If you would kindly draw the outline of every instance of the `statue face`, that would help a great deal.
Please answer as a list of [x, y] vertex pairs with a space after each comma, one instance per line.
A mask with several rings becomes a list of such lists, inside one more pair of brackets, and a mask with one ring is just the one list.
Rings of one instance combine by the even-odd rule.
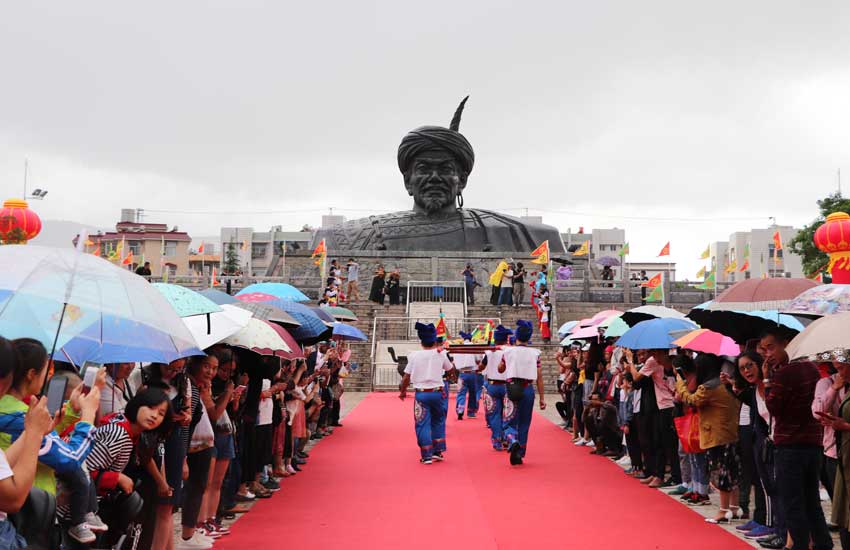
[[462, 172], [453, 156], [449, 152], [431, 151], [424, 153], [413, 161], [410, 172], [405, 175], [405, 185], [409, 194], [414, 198], [414, 203], [420, 208], [430, 213], [453, 207], [456, 195], [465, 187], [467, 174]]

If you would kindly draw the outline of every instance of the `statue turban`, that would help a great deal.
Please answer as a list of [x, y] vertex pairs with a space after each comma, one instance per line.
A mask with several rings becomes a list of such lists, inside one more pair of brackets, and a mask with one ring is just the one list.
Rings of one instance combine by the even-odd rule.
[[431, 151], [444, 151], [450, 153], [458, 162], [462, 170], [468, 174], [472, 171], [474, 163], [474, 152], [470, 143], [458, 130], [462, 113], [467, 97], [460, 104], [452, 120], [449, 128], [437, 126], [423, 126], [411, 131], [403, 138], [398, 150], [397, 157], [398, 165], [401, 172], [405, 173], [409, 171], [415, 158], [423, 153]]

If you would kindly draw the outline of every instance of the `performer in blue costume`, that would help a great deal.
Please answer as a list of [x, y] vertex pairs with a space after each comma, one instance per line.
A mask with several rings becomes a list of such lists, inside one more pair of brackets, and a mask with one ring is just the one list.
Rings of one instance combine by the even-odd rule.
[[[463, 419], [464, 411], [466, 408], [468, 418], [476, 418], [477, 412], [479, 407], [480, 391], [478, 384], [478, 366], [481, 360], [479, 355], [457, 353], [452, 355], [452, 360], [459, 373], [460, 381], [460, 387], [456, 395], [456, 410], [458, 421]], [[459, 334], [465, 344], [471, 344], [471, 334], [460, 331]]]
[[[495, 450], [501, 451], [505, 449], [507, 444], [504, 439], [504, 429], [503, 418], [504, 402], [506, 398], [505, 374], [498, 371], [502, 360], [504, 349], [487, 350], [481, 363], [486, 381], [484, 400], [487, 423], [491, 431], [491, 444]], [[512, 334], [511, 330], [499, 325], [494, 332], [494, 343], [498, 346], [507, 346], [508, 337]]]
[[421, 464], [431, 464], [434, 460], [442, 461], [446, 446], [446, 414], [443, 405], [443, 376], [445, 372], [453, 370], [454, 366], [443, 349], [437, 346], [436, 330], [433, 324], [423, 324], [417, 322], [415, 326], [421, 343], [422, 350], [411, 352], [408, 356], [408, 361], [400, 387], [400, 399], [405, 400], [407, 387], [412, 386], [415, 391], [414, 412], [415, 430], [421, 456], [420, 460]]
[[[542, 411], [546, 408], [540, 358], [540, 350], [528, 346], [533, 332], [532, 322], [518, 320], [516, 331], [516, 346], [505, 349], [498, 371], [506, 376], [508, 387], [508, 397], [513, 397], [512, 402], [507, 405], [504, 417], [506, 422], [505, 435], [510, 453], [510, 464], [515, 465], [522, 464], [526, 452], [529, 430], [533, 411], [535, 394], [533, 386], [536, 380], [539, 395], [539, 406]], [[517, 386], [517, 395], [512, 395], [511, 386]]]

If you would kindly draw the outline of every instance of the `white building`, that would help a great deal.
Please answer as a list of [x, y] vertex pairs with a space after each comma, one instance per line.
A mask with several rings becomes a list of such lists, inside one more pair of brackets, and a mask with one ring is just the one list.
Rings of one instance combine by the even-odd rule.
[[[790, 226], [778, 226], [774, 225], [763, 229], [753, 229], [747, 232], [736, 232], [731, 234], [727, 242], [710, 243], [710, 258], [705, 270], [709, 271], [713, 266], [717, 265], [717, 282], [736, 282], [751, 278], [774, 277], [803, 278], [802, 259], [799, 255], [791, 253], [787, 245], [800, 231]], [[775, 251], [773, 236], [778, 231], [781, 238], [782, 248]]]
[[237, 255], [239, 268], [242, 273], [254, 276], [286, 276], [286, 254], [290, 254], [300, 250], [305, 250], [310, 246], [314, 233], [310, 231], [283, 231], [281, 226], [276, 226], [265, 232], [255, 232], [253, 228], [248, 227], [230, 228], [221, 228], [221, 261], [223, 266], [226, 261], [228, 249], [232, 249]]

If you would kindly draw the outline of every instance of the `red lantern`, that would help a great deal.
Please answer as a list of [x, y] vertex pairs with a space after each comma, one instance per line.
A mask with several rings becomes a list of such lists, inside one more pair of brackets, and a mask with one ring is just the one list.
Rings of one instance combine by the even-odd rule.
[[850, 214], [843, 212], [837, 212], [827, 215], [826, 222], [817, 229], [814, 235], [814, 244], [829, 255], [830, 261], [827, 271], [832, 274], [832, 282], [839, 284], [850, 284]]
[[0, 210], [0, 240], [7, 243], [24, 243], [32, 239], [38, 235], [42, 227], [41, 221], [38, 215], [33, 211], [29, 209], [26, 201], [19, 199], [10, 199], [4, 202], [2, 210]]

